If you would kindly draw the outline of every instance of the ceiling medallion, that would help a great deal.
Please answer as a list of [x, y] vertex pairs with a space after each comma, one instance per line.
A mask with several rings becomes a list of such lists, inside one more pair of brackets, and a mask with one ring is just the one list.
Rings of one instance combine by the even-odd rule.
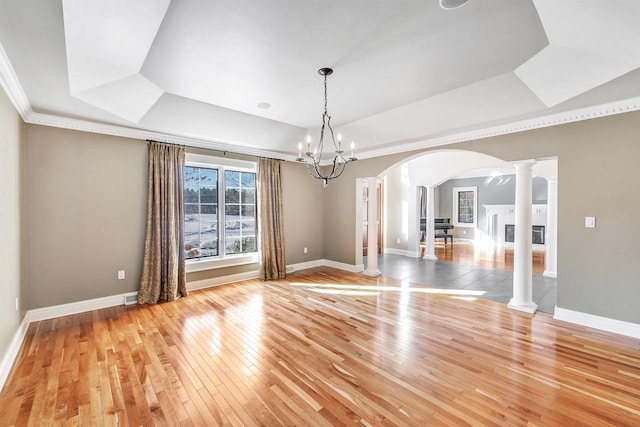
[[[322, 117], [322, 126], [320, 132], [320, 137], [317, 145], [311, 152], [311, 138], [308, 134], [306, 138], [307, 148], [303, 158], [302, 145], [302, 141], [298, 145], [298, 154], [297, 161], [306, 164], [309, 175], [314, 178], [322, 180], [325, 188], [330, 179], [335, 179], [342, 175], [347, 163], [352, 162], [357, 160], [354, 155], [355, 143], [351, 141], [351, 154], [349, 158], [345, 159], [341, 145], [342, 137], [339, 133], [337, 137], [337, 143], [334, 136], [334, 132], [330, 124], [331, 116], [328, 115], [327, 108], [327, 76], [333, 74], [333, 69], [324, 67], [318, 70], [318, 73], [324, 77], [324, 111]], [[320, 164], [323, 156], [324, 146], [325, 126], [328, 130], [334, 147], [334, 157], [328, 173], [322, 174]]]

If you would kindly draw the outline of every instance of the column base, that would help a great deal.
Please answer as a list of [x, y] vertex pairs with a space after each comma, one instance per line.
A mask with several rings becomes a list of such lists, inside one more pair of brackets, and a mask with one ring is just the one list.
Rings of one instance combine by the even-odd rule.
[[372, 270], [367, 269], [362, 273], [368, 276], [380, 276], [381, 274], [381, 273], [378, 269]]
[[546, 277], [553, 278], [557, 278], [557, 273], [554, 271], [545, 270], [543, 273], [543, 276]]
[[436, 261], [439, 259], [434, 255], [429, 255], [427, 254], [422, 257], [422, 258], [427, 260]]
[[517, 302], [512, 299], [508, 304], [508, 308], [532, 314], [536, 312], [538, 307], [535, 303], [531, 302]]

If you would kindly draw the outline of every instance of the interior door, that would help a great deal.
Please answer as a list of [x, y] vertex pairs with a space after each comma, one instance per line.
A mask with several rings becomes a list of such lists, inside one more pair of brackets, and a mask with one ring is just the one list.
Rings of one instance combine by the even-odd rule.
[[[382, 254], [383, 243], [383, 226], [384, 222], [382, 217], [383, 213], [383, 195], [384, 197], [382, 182], [377, 182], [377, 214], [378, 220], [377, 224], [378, 230], [378, 241], [377, 248], [378, 254]], [[368, 187], [365, 183], [363, 187], [363, 193], [362, 198], [363, 204], [362, 208], [363, 216], [362, 225], [363, 247], [363, 256], [367, 256], [368, 250]]]

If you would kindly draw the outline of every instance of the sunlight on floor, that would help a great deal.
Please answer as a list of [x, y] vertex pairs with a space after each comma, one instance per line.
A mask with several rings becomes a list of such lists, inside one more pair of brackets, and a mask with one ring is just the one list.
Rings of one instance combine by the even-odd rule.
[[410, 292], [432, 294], [450, 295], [459, 299], [468, 300], [469, 297], [474, 297], [484, 295], [487, 291], [479, 290], [449, 289], [444, 289], [421, 287], [408, 287], [404, 281], [401, 287], [393, 286], [378, 286], [364, 285], [342, 284], [335, 284], [301, 283], [291, 283], [291, 286], [303, 287], [308, 289], [313, 292], [325, 294], [335, 294], [367, 296], [377, 296], [384, 292], [396, 292], [405, 293]]

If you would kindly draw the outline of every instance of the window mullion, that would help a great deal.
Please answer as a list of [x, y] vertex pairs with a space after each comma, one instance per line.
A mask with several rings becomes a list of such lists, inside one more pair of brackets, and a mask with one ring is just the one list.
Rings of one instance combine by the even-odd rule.
[[218, 228], [218, 252], [219, 256], [224, 257], [226, 256], [226, 248], [225, 244], [226, 240], [226, 232], [225, 228], [226, 218], [226, 207], [225, 190], [226, 186], [225, 177], [225, 167], [218, 167], [218, 215], [219, 219]]

